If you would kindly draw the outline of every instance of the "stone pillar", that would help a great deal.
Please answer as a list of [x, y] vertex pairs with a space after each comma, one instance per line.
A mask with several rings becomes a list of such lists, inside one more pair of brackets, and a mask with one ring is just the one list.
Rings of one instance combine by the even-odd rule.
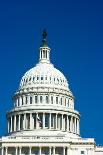
[[18, 155], [18, 151], [17, 153], [18, 148], [16, 146], [15, 151], [15, 155]]
[[5, 147], [5, 155], [9, 154], [8, 153], [8, 149], [9, 148]]
[[57, 122], [58, 124], [57, 120], [58, 121], [57, 117], [58, 118], [56, 113], [56, 131], [57, 129]]
[[70, 127], [70, 131], [73, 132], [73, 117], [71, 115]]
[[67, 131], [69, 131], [69, 123], [68, 114], [67, 117]]
[[32, 104], [35, 104], [35, 95], [33, 95], [32, 100]]
[[1, 150], [1, 155], [4, 155], [4, 147], [2, 147]]
[[67, 155], [71, 155], [70, 152], [70, 147], [67, 147]]
[[53, 155], [55, 155], [55, 147], [53, 147]]
[[24, 131], [26, 128], [26, 113], [24, 113], [24, 117], [23, 126]]
[[14, 117], [14, 131], [16, 131], [16, 114]]
[[20, 106], [22, 106], [22, 97], [19, 97]]
[[12, 115], [10, 119], [11, 119], [10, 129], [10, 132], [12, 132]]
[[77, 133], [79, 136], [79, 119], [77, 119]]
[[29, 147], [29, 155], [31, 155], [31, 147]]
[[27, 98], [28, 102], [28, 105], [30, 105], [30, 96], [29, 95], [27, 96], [28, 100]]
[[43, 113], [43, 129], [45, 129], [45, 113]]
[[30, 129], [32, 129], [32, 113], [30, 113]]
[[21, 147], [19, 147], [19, 155], [21, 155]]
[[41, 155], [41, 147], [39, 147], [39, 155]]
[[64, 126], [63, 119], [63, 113], [62, 115], [62, 130], [64, 130]]
[[10, 131], [10, 119], [8, 117], [8, 134]]
[[49, 155], [51, 155], [51, 147], [49, 147]]
[[63, 155], [65, 155], [65, 147], [63, 147]]
[[20, 130], [20, 113], [19, 116], [19, 125], [18, 130]]
[[51, 114], [50, 112], [49, 119], [49, 129], [51, 129]]
[[74, 134], [74, 117], [72, 117], [72, 131]]
[[78, 134], [80, 134], [80, 120], [78, 118]]
[[76, 127], [77, 129], [76, 124], [76, 117], [75, 120], [75, 134], [76, 132]]
[[37, 117], [38, 119], [38, 113], [36, 113], [36, 129], [38, 129], [38, 122]]
[[23, 97], [23, 105], [27, 104], [26, 103], [26, 99], [24, 95]]

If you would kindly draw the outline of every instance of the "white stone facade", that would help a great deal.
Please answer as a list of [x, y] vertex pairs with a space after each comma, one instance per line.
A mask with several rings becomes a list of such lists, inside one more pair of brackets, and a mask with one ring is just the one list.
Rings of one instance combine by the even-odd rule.
[[96, 147], [94, 139], [86, 138], [80, 138], [80, 116], [79, 112], [74, 109], [74, 97], [72, 93], [69, 88], [67, 80], [63, 74], [53, 66], [50, 62], [50, 49], [46, 43], [46, 34], [47, 33], [43, 32], [43, 36], [42, 45], [40, 48], [40, 54], [39, 63], [34, 67], [25, 73], [21, 80], [19, 90], [15, 94], [13, 98], [14, 104], [14, 108], [7, 113], [8, 131], [7, 136], [1, 137], [0, 140], [0, 155], [103, 155], [103, 147]]

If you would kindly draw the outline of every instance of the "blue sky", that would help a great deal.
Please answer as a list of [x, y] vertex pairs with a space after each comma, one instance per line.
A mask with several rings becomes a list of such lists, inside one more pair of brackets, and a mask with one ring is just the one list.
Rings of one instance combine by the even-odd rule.
[[50, 1], [46, 0], [42, 1], [26, 0], [15, 1], [9, 0], [10, 1], [3, 0], [5, 1], [0, 1], [0, 110], [0, 136], [6, 134], [6, 112], [11, 109], [13, 105], [11, 96], [12, 97], [15, 92], [18, 88], [20, 80], [24, 73], [38, 62], [38, 55], [39, 57], [38, 49], [41, 44], [41, 34], [43, 29], [46, 28], [48, 32], [48, 36], [47, 38], [49, 47], [51, 48], [51, 61], [55, 66], [57, 68], [64, 73], [68, 80], [70, 88], [75, 96], [75, 109], [79, 110], [81, 114], [81, 137], [94, 137], [98, 145], [99, 144], [103, 144], [103, 95], [102, 91], [103, 87], [103, 2], [99, 0], [98, 1], [84, 0], [70, 0], [54, 0]]

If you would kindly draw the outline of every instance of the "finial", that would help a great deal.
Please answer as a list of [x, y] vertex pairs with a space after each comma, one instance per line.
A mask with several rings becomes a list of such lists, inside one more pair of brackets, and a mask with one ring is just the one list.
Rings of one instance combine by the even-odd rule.
[[47, 46], [46, 38], [47, 34], [46, 29], [45, 28], [42, 33], [42, 39], [43, 37], [42, 42], [42, 46]]

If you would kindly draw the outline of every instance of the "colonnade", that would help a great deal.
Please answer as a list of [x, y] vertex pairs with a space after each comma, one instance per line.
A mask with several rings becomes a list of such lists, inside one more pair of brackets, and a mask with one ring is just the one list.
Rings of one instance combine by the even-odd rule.
[[14, 115], [9, 116], [8, 119], [8, 133], [11, 132], [19, 131], [21, 130], [25, 130], [42, 129], [46, 129], [53, 130], [51, 129], [66, 131], [74, 133], [79, 135], [79, 120], [78, 116], [74, 116], [65, 114], [55, 113], [44, 113], [40, 112], [38, 113], [25, 113]]
[[[26, 154], [33, 155], [33, 154], [36, 155], [34, 154], [39, 155], [43, 155], [41, 154], [45, 155], [43, 154], [48, 155], [46, 154], [50, 155], [54, 155], [56, 154], [63, 155], [70, 155], [70, 147], [68, 146], [69, 147], [65, 146], [63, 147], [49, 146], [44, 146], [46, 147], [41, 146], [37, 147], [33, 146], [26, 147], [25, 145], [25, 147], [21, 146], [20, 147], [18, 146], [16, 147], [1, 147], [1, 155], [9, 155], [7, 154], [12, 155], [22, 155], [22, 153], [26, 155]], [[24, 148], [24, 152], [23, 150]]]
[[62, 96], [58, 95], [60, 96], [56, 95], [49, 95], [51, 94], [47, 95], [42, 95], [44, 94], [38, 95], [32, 95], [28, 94], [30, 95], [24, 95], [16, 97], [14, 103], [15, 101], [15, 105], [13, 106], [17, 107], [25, 105], [38, 104], [50, 104], [57, 105], [57, 104], [72, 108], [74, 107], [74, 102], [73, 98], [68, 96], [69, 97], [65, 96], [61, 95]]

